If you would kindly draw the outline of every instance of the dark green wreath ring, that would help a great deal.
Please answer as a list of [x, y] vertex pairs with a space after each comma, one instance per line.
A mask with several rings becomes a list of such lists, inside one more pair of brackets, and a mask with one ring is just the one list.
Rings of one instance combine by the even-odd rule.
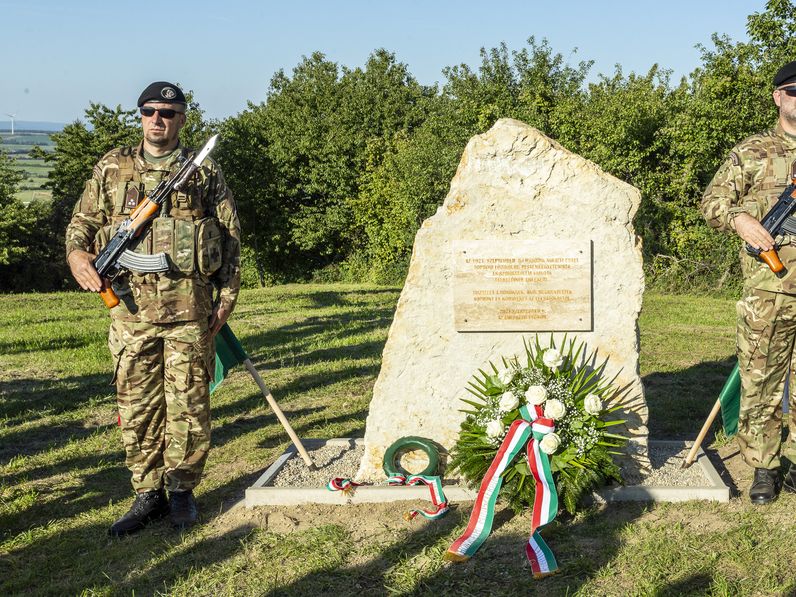
[[411, 451], [420, 450], [424, 452], [428, 459], [428, 464], [424, 470], [416, 474], [427, 476], [436, 475], [439, 464], [439, 453], [435, 445], [431, 440], [415, 436], [408, 436], [399, 439], [389, 446], [384, 455], [383, 462], [383, 470], [388, 477], [398, 474], [402, 474], [398, 456], [399, 453]]

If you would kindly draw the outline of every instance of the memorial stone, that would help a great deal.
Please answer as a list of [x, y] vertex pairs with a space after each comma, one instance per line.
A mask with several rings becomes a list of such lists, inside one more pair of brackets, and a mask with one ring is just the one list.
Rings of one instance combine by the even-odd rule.
[[474, 373], [505, 356], [524, 354], [523, 342], [539, 334], [545, 344], [552, 335], [559, 344], [565, 333], [582, 341], [603, 360], [608, 359], [606, 374], [617, 375], [616, 385], [628, 389], [617, 417], [626, 419], [624, 433], [631, 438], [627, 452], [636, 456], [624, 462], [625, 472], [636, 473], [646, 463], [647, 409], [639, 374], [637, 322], [644, 288], [641, 243], [631, 224], [641, 199], [638, 190], [602, 171], [597, 165], [568, 151], [532, 127], [512, 119], [500, 119], [487, 133], [473, 137], [466, 146], [445, 202], [423, 224], [416, 237], [411, 262], [387, 340], [366, 423], [365, 448], [357, 479], [374, 481], [383, 479], [382, 460], [386, 449], [399, 437], [418, 436], [430, 439], [449, 450], [456, 442], [463, 417], [461, 398], [469, 396], [464, 388]]

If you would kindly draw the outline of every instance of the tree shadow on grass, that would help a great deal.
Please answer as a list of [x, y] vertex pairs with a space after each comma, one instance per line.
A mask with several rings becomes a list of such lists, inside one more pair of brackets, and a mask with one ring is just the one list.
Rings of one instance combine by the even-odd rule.
[[[56, 487], [50, 487], [41, 484], [37, 486], [38, 494], [35, 501], [27, 508], [20, 512], [10, 513], [6, 512], [0, 515], [0, 536], [6, 538], [22, 532], [36, 524], [50, 524], [70, 519], [88, 511], [106, 506], [110, 500], [117, 501], [132, 500], [129, 471], [123, 466], [123, 456], [119, 454], [118, 465], [108, 465], [96, 471], [75, 477], [66, 483], [62, 482]], [[96, 467], [98, 459], [85, 458], [80, 460], [90, 467]], [[75, 466], [79, 466], [81, 462], [71, 462]]]
[[[33, 503], [12, 514], [5, 512], [0, 522], [9, 541], [9, 555], [0, 562], [0, 593], [52, 591], [52, 584], [44, 585], [35, 576], [44, 569], [50, 577], [62, 579], [61, 590], [74, 594], [88, 588], [129, 591], [152, 586], [151, 579], [141, 580], [135, 568], [146, 567], [148, 559], [167, 552], [175, 538], [172, 532], [158, 524], [135, 537], [118, 541], [107, 538], [107, 526], [129, 506], [132, 496], [129, 485], [129, 472], [122, 466], [123, 456], [121, 446], [111, 454], [82, 455], [24, 470], [15, 470], [3, 478], [2, 483], [25, 484], [25, 490], [43, 491]], [[4, 434], [0, 460], [6, 461], [18, 454], [31, 455], [59, 448], [72, 441], [80, 441], [97, 432], [98, 427], [76, 417], [64, 423], [61, 416], [55, 428], [51, 422], [32, 418], [77, 411], [89, 401], [109, 395], [108, 375], [75, 376], [53, 381], [30, 378], [0, 382], [0, 417], [21, 419]], [[371, 358], [377, 361], [384, 342], [356, 339], [388, 325], [393, 307], [370, 306], [354, 300], [362, 291], [309, 293], [314, 306], [358, 305], [356, 309], [328, 316], [309, 315], [304, 322], [240, 338], [247, 349], [254, 351], [255, 360], [273, 347], [284, 347], [296, 353], [303, 364], [314, 364], [343, 359]], [[314, 392], [332, 384], [371, 380], [379, 370], [377, 364], [350, 365], [339, 371], [301, 375], [276, 390], [280, 395], [289, 396], [287, 414], [295, 420], [298, 435], [310, 435], [320, 426], [351, 424], [342, 432], [352, 434], [364, 427], [365, 408], [339, 414], [322, 407], [288, 408], [296, 395]], [[253, 417], [250, 412], [265, 401], [256, 390], [241, 400], [213, 407], [215, 415], [233, 419], [214, 428], [214, 447], [221, 450], [234, 439], [265, 429], [264, 438], [258, 441], [258, 449], [274, 449], [288, 441], [270, 409]], [[165, 559], [163, 563], [176, 562], [179, 572], [159, 564], [149, 567], [167, 588], [189, 569], [221, 561], [240, 549], [239, 530], [209, 539], [197, 547], [199, 554], [183, 553]], [[206, 521], [239, 499], [261, 473], [261, 468], [254, 472], [234, 471], [223, 478], [223, 485], [197, 494]], [[317, 348], [327, 341], [322, 336], [332, 326], [339, 349]], [[43, 482], [49, 477], [57, 481], [49, 494]], [[96, 512], [106, 509], [101, 522], [78, 523], [98, 519]], [[48, 533], [50, 525], [72, 527]], [[398, 294], [393, 290], [375, 290], [373, 294]], [[77, 471], [73, 478], [62, 478]], [[104, 467], [105, 460], [115, 463]], [[75, 565], [76, 553], [81, 564]]]
[[106, 396], [114, 390], [109, 384], [111, 373], [101, 374], [63, 377], [54, 379], [30, 378], [19, 378], [9, 381], [0, 381], [0, 419], [12, 420], [5, 425], [13, 424], [15, 419], [21, 419], [23, 414], [54, 415], [77, 409], [92, 400]]
[[[0, 420], [5, 419], [3, 432], [0, 436], [0, 465], [6, 464], [14, 457], [20, 455], [28, 456], [56, 449], [71, 441], [83, 439], [114, 423], [113, 416], [109, 416], [106, 422], [98, 424], [63, 415], [83, 408], [90, 403], [98, 404], [102, 402], [113, 403], [114, 399], [107, 395], [113, 390], [108, 385], [109, 375], [91, 375], [87, 376], [72, 376], [53, 380], [47, 379], [26, 378], [0, 382]], [[50, 417], [58, 417], [55, 422]]]
[[[523, 550], [529, 536], [526, 531], [516, 529], [522, 522], [531, 523], [527, 514], [507, 531], [500, 528], [513, 519], [513, 513], [507, 508], [498, 510], [491, 535], [472, 559], [463, 563], [439, 565], [445, 549], [464, 530], [472, 508], [470, 504], [455, 508], [445, 517], [437, 521], [423, 522], [399, 544], [387, 547], [367, 563], [311, 573], [285, 587], [268, 593], [274, 596], [383, 594], [388, 591], [416, 595], [438, 594], [443, 595], [570, 595], [611, 562], [621, 545], [619, 534], [623, 527], [637, 518], [647, 508], [641, 504], [610, 506], [600, 513], [582, 518], [577, 522], [563, 517], [542, 532], [561, 566], [561, 574], [534, 581]], [[398, 584], [415, 585], [410, 591]]]
[[179, 533], [170, 528], [167, 519], [153, 523], [138, 534], [118, 539], [107, 536], [107, 525], [98, 523], [73, 528], [47, 540], [15, 551], [0, 559], [0, 592], [7, 595], [18, 594], [81, 594], [98, 592], [104, 594], [152, 594], [159, 589], [165, 593], [179, 580], [197, 570], [225, 561], [242, 550], [241, 541], [255, 528], [251, 525], [242, 525], [218, 535], [212, 535], [200, 541], [190, 541], [180, 546], [182, 539]]
[[[290, 439], [274, 414], [270, 412], [266, 414], [235, 421], [213, 428], [212, 444], [217, 450], [242, 435], [261, 430], [271, 432], [270, 437], [257, 443], [259, 448], [274, 448]], [[330, 417], [322, 416], [315, 416], [328, 410], [324, 408], [308, 408], [295, 411], [284, 411], [293, 429], [300, 438], [311, 438], [311, 430], [322, 422], [325, 426], [349, 422], [358, 426], [364, 425], [367, 409], [360, 409], [354, 412], [347, 412]], [[300, 422], [295, 421], [306, 416], [312, 417]]]
[[3, 434], [0, 446], [0, 466], [7, 465], [15, 456], [32, 456], [55, 450], [71, 442], [85, 439], [96, 433], [98, 429], [110, 427], [115, 423], [109, 423], [100, 427], [87, 427], [83, 421], [74, 420], [55, 425], [45, 422], [35, 426], [28, 426], [18, 430]]
[[[684, 370], [668, 373], [651, 373], [642, 378], [649, 414], [648, 426], [651, 439], [672, 440], [676, 439], [693, 440], [698, 433], [716, 401], [719, 394], [737, 361], [733, 355], [721, 361], [703, 362]], [[716, 425], [722, 423], [719, 416]]]
[[[312, 373], [298, 376], [287, 383], [273, 386], [269, 383], [267, 376], [263, 376], [267, 387], [271, 390], [273, 397], [280, 406], [292, 404], [301, 395], [332, 386], [336, 384], [358, 380], [366, 381], [374, 378], [378, 371], [378, 365], [367, 364], [350, 366], [336, 371]], [[214, 417], [224, 417], [239, 413], [251, 412], [263, 405], [270, 409], [262, 393], [256, 391], [248, 394], [231, 402], [213, 407], [212, 411]], [[246, 383], [256, 388], [255, 381], [246, 379]]]
[[[302, 365], [310, 365], [320, 362], [338, 360], [342, 358], [357, 358], [380, 355], [384, 345], [384, 341], [347, 342], [347, 340], [389, 327], [391, 311], [382, 310], [375, 314], [357, 314], [352, 312], [351, 316], [332, 315], [319, 317], [310, 317], [300, 322], [283, 326], [266, 332], [240, 335], [239, 339], [255, 365], [269, 369], [283, 368], [285, 359], [289, 359], [292, 367], [296, 361]], [[334, 348], [316, 348], [320, 342], [332, 340], [327, 337], [330, 333], [334, 334]]]
[[[253, 359], [261, 369], [271, 347], [283, 346], [287, 342], [293, 347], [306, 347], [307, 351], [297, 357], [304, 366], [342, 359], [373, 358], [373, 364], [353, 365], [337, 371], [300, 375], [277, 390], [280, 396], [287, 397], [317, 390], [336, 383], [343, 383], [359, 378], [366, 380], [376, 376], [379, 367], [376, 363], [384, 345], [383, 341], [353, 341], [354, 337], [386, 327], [392, 313], [391, 308], [375, 306], [328, 316], [310, 315], [300, 322], [242, 338], [243, 345], [252, 351]], [[59, 448], [68, 442], [83, 439], [96, 432], [97, 427], [78, 420], [60, 422], [55, 427], [49, 420], [33, 425], [20, 425], [32, 420], [33, 416], [52, 416], [79, 409], [90, 401], [105, 398], [113, 390], [107, 385], [111, 372], [106, 375], [72, 376], [55, 380], [28, 378], [0, 382], [0, 419], [5, 418], [8, 431], [3, 434], [0, 449], [0, 464], [4, 464], [17, 455], [32, 455]], [[313, 305], [325, 307], [363, 304], [353, 299], [362, 294], [395, 294], [394, 290], [376, 290], [368, 291], [308, 293]], [[214, 416], [227, 416], [237, 411], [249, 412], [264, 400], [260, 395], [253, 393], [241, 401], [213, 408]], [[335, 338], [340, 347], [333, 349], [315, 348], [320, 341], [315, 337], [333, 325], [344, 328]]]
[[71, 336], [48, 336], [45, 345], [40, 341], [22, 341], [0, 342], [0, 354], [8, 355], [30, 353], [39, 353], [45, 351], [50, 351], [66, 349], [79, 349], [95, 344], [96, 340], [92, 337], [80, 337], [69, 335]]
[[689, 576], [657, 591], [652, 594], [652, 597], [680, 597], [684, 595], [706, 595], [711, 594], [711, 590], [714, 586], [713, 578], [703, 573], [697, 573]]

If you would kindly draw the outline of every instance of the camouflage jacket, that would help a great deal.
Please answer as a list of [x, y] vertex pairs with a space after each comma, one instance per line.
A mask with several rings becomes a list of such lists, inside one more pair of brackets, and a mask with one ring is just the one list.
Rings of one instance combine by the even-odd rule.
[[[759, 220], [764, 217], [796, 174], [796, 137], [789, 135], [778, 124], [775, 128], [760, 134], [751, 136], [734, 147], [705, 190], [701, 204], [701, 211], [710, 226], [719, 230], [733, 232], [732, 219], [739, 213], [748, 213]], [[784, 246], [778, 249], [779, 256], [788, 271], [784, 278], [778, 279], [765, 264], [741, 250], [741, 264], [746, 287], [777, 292], [796, 293], [796, 239], [784, 238]]]
[[[198, 320], [209, 316], [215, 302], [225, 305], [230, 311], [234, 308], [240, 288], [240, 226], [233, 197], [218, 166], [208, 157], [181, 192], [173, 192], [134, 250], [146, 254], [165, 252], [169, 258], [170, 270], [162, 273], [125, 273], [116, 279], [113, 286], [122, 303], [110, 311], [113, 318], [129, 321], [172, 322]], [[133, 148], [117, 148], [106, 154], [96, 165], [74, 210], [66, 232], [66, 255], [77, 249], [93, 252], [100, 250], [141, 199], [163, 179], [179, 169], [178, 156], [188, 156], [189, 151], [180, 148], [165, 162], [153, 163], [144, 160], [142, 143]]]

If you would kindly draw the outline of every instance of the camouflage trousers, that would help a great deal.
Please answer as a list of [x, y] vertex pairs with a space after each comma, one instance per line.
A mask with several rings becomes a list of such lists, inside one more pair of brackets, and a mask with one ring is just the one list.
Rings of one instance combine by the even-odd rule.
[[794, 389], [794, 341], [796, 337], [796, 296], [787, 294], [751, 289], [737, 304], [737, 349], [741, 378], [741, 397], [737, 439], [744, 459], [751, 467], [773, 469], [780, 467], [780, 454], [796, 464], [796, 413], [792, 403], [790, 408], [789, 435], [786, 443], [782, 446], [782, 403], [785, 380], [791, 370], [790, 389]]
[[213, 343], [208, 335], [207, 320], [159, 324], [113, 320], [109, 335], [109, 347], [116, 361], [115, 378], [123, 441], [126, 453], [126, 464], [132, 473], [132, 485], [137, 492], [163, 488], [170, 491], [193, 489], [199, 482], [210, 447], [210, 416], [209, 381], [215, 361]]

